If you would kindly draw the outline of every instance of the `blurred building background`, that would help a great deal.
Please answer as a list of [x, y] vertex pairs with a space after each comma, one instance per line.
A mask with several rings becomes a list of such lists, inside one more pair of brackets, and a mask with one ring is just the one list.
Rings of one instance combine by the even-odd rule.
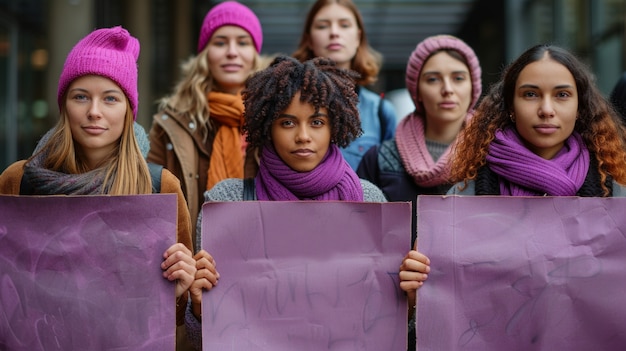
[[[169, 92], [179, 77], [179, 64], [195, 52], [198, 32], [205, 14], [218, 1], [200, 0], [0, 0], [0, 169], [31, 154], [39, 138], [56, 123], [58, 116], [56, 98], [58, 77], [67, 54], [74, 44], [94, 28], [122, 25], [140, 40], [139, 82], [140, 102], [138, 120], [148, 131], [156, 105], [156, 100]], [[528, 47], [536, 43], [551, 42], [571, 49], [587, 62], [595, 73], [599, 87], [607, 96], [626, 66], [626, 0], [355, 0], [363, 15], [370, 44], [384, 55], [384, 65], [378, 82], [372, 88], [379, 92], [394, 92], [404, 87], [404, 68], [409, 55], [419, 41], [430, 35], [444, 33], [456, 35], [473, 47], [481, 61], [485, 88], [497, 79], [503, 67]], [[263, 54], [290, 53], [296, 48], [306, 13], [313, 0], [239, 0], [258, 13], [264, 32]]]

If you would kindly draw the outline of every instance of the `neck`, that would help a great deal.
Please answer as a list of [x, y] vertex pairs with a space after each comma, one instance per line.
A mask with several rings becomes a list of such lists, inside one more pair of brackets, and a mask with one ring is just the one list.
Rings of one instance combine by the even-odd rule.
[[463, 124], [464, 120], [463, 118], [453, 121], [442, 121], [439, 119], [430, 118], [426, 117], [425, 138], [429, 140], [441, 143], [448, 144], [452, 143], [456, 138]]

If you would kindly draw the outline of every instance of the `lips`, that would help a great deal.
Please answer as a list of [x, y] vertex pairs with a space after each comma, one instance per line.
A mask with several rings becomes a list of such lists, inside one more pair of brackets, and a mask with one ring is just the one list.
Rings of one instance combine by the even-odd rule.
[[553, 125], [544, 124], [540, 125], [534, 126], [534, 129], [538, 132], [542, 134], [551, 134], [556, 132], [559, 128], [560, 127]]
[[93, 135], [98, 135], [104, 133], [107, 129], [102, 127], [96, 126], [86, 126], [82, 129], [87, 133]]
[[236, 72], [240, 70], [242, 66], [241, 65], [233, 64], [227, 64], [221, 66], [224, 71], [229, 72]]
[[342, 49], [344, 47], [340, 44], [336, 43], [333, 43], [327, 46], [327, 48], [328, 50], [335, 51]]
[[456, 103], [452, 102], [443, 102], [439, 104], [440, 108], [449, 109], [455, 108], [457, 105]]
[[316, 153], [315, 152], [309, 149], [299, 149], [292, 152], [292, 154], [293, 154], [300, 157], [307, 157], [312, 155]]

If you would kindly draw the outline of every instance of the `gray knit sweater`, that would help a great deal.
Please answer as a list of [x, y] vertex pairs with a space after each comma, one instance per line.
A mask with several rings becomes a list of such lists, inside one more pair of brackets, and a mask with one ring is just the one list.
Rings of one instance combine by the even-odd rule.
[[[211, 190], [204, 192], [205, 202], [243, 201], [243, 179], [226, 179], [216, 184]], [[380, 189], [373, 184], [366, 180], [360, 179], [363, 190], [364, 202], [388, 202]]]

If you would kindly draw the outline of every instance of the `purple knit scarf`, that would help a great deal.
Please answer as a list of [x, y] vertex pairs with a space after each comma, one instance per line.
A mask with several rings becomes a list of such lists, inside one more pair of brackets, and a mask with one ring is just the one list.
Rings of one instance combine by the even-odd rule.
[[257, 199], [267, 201], [323, 200], [363, 201], [363, 192], [359, 178], [344, 159], [337, 145], [331, 144], [329, 150], [320, 164], [314, 169], [308, 172], [298, 172], [290, 168], [276, 153], [273, 147], [269, 146], [263, 147], [258, 172], [255, 182]]
[[495, 138], [491, 144], [486, 159], [491, 170], [500, 176], [500, 195], [525, 196], [547, 195], [554, 196], [574, 196], [583, 184], [588, 171], [590, 159], [589, 153], [581, 136], [575, 132], [566, 140], [563, 147], [554, 158], [547, 160], [535, 154], [525, 147], [516, 130], [512, 128], [496, 131]]

